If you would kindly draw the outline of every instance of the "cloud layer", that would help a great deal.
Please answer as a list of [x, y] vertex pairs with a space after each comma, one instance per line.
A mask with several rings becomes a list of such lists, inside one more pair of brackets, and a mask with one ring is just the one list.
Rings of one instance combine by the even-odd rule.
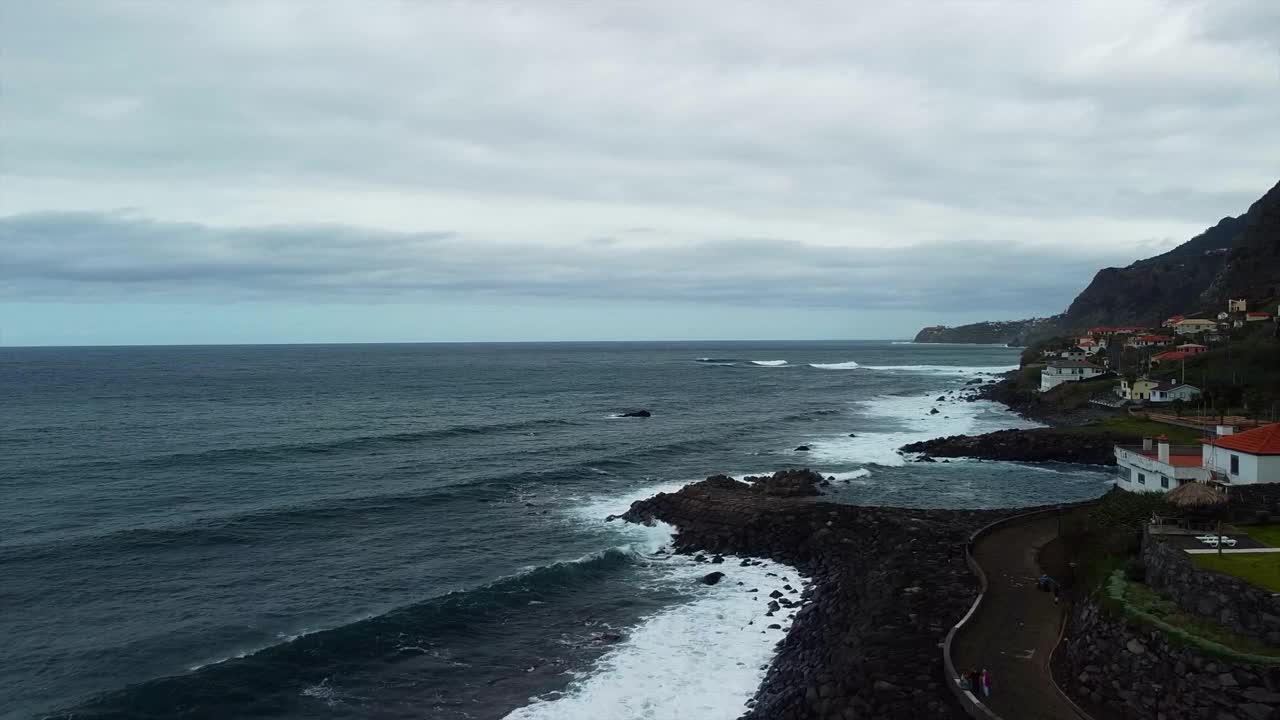
[[1169, 247], [1247, 205], [1274, 182], [1280, 156], [1280, 10], [1274, 2], [1134, 2], [1026, 3], [447, 3], [17, 3], [4, 8], [0, 36], [6, 50], [0, 241], [0, 291], [11, 297], [72, 300], [121, 296], [351, 299], [410, 297], [422, 292], [543, 297], [677, 298], [693, 302], [754, 302], [763, 287], [791, 306], [945, 309], [964, 303], [1005, 316], [1060, 310], [1100, 264], [1122, 264]]

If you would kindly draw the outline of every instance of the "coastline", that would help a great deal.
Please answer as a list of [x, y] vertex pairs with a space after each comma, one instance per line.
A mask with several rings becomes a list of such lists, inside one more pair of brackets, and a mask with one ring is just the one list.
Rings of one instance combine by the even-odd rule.
[[[756, 694], [745, 705], [743, 720], [771, 720], [775, 718], [844, 718], [851, 707], [857, 716], [959, 718], [969, 716], [947, 682], [941, 648], [953, 626], [967, 613], [980, 592], [980, 579], [965, 560], [965, 544], [979, 529], [1043, 506], [975, 510], [919, 509], [829, 503], [818, 497], [798, 497], [792, 491], [772, 492], [768, 489], [779, 482], [794, 489], [797, 477], [809, 476], [814, 496], [825, 482], [820, 474], [805, 470], [780, 472], [771, 478], [746, 478], [754, 485], [720, 475], [636, 502], [619, 518], [635, 523], [664, 522], [676, 528], [674, 551], [681, 554], [718, 553], [771, 560], [796, 568], [810, 583], [785, 632]], [[993, 459], [1039, 462], [1060, 460], [1065, 452], [1073, 463], [1101, 462], [1101, 454], [1111, 455], [1110, 438], [1082, 447], [1079, 438], [1069, 434], [1051, 435], [1053, 427], [1030, 430], [1002, 430], [974, 437], [1022, 437], [1039, 431], [1051, 438], [1051, 450], [1032, 457], [1002, 457]], [[945, 391], [937, 400], [952, 402], [994, 401], [1025, 418], [1024, 414], [992, 397], [995, 382]], [[922, 445], [954, 440], [957, 436], [923, 441]], [[735, 582], [730, 567], [723, 581]]]
[[[975, 530], [1010, 513], [1003, 510], [922, 510], [837, 504], [810, 497], [778, 496], [720, 475], [634, 504], [621, 518], [636, 523], [665, 522], [678, 528], [674, 546], [679, 553], [724, 553], [769, 559], [797, 568], [811, 582], [811, 595], [798, 611], [744, 717], [761, 720], [780, 718], [844, 718], [851, 707], [859, 716], [962, 718], [965, 714], [944, 681], [939, 646], [956, 620], [968, 610], [978, 592], [978, 580], [964, 562], [963, 543]], [[818, 474], [800, 471], [775, 475], [773, 480], [807, 473], [817, 485]], [[775, 589], [759, 587], [761, 602]], [[731, 566], [721, 582], [735, 582]], [[776, 590], [787, 597], [781, 577]]]

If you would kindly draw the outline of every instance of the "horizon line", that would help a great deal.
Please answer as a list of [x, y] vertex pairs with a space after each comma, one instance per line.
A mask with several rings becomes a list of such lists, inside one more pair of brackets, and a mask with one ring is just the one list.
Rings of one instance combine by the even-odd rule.
[[[309, 342], [219, 342], [86, 344], [0, 345], [0, 350], [39, 349], [149, 348], [224, 347], [305, 347], [379, 345], [513, 345], [630, 344], [653, 343], [687, 344], [700, 343], [827, 343], [850, 342], [892, 342], [918, 344], [906, 337], [892, 338], [764, 339], [648, 339], [622, 340], [440, 340], [418, 341], [331, 341]], [[924, 345], [939, 343], [918, 343]]]

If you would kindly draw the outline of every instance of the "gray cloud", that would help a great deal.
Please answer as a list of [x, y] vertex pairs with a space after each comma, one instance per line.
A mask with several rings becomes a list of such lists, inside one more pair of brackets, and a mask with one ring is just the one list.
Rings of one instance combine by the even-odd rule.
[[1008, 247], [978, 240], [892, 249], [825, 247], [772, 238], [729, 238], [663, 247], [630, 245], [620, 239], [601, 244], [597, 239], [558, 245], [496, 245], [471, 242], [451, 232], [401, 233], [337, 226], [216, 228], [198, 224], [159, 222], [127, 213], [36, 213], [0, 218], [0, 286], [11, 299], [139, 300], [181, 297], [209, 300], [403, 301], [439, 293], [474, 296], [565, 298], [584, 301], [619, 299], [860, 308], [928, 309], [957, 307], [996, 309], [1014, 305], [1046, 312], [1061, 309], [1103, 258], [1047, 254], [1032, 247]]
[[[53, 1], [5, 5], [0, 30], [5, 51], [0, 273], [8, 297], [199, 296], [379, 298], [425, 292], [757, 302], [764, 296], [795, 305], [946, 310], [962, 303], [1007, 316], [1060, 310], [1098, 268], [1161, 251], [1246, 206], [1271, 184], [1280, 162], [1280, 16], [1274, 2], [982, 3], [538, 3], [74, 3]], [[121, 204], [138, 207], [135, 213], [102, 213]]]

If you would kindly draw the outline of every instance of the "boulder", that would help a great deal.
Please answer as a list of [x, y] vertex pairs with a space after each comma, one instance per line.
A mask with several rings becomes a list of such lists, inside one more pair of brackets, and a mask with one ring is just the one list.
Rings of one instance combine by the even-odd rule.
[[701, 582], [706, 585], [717, 585], [725, 575], [723, 572], [716, 571], [716, 572], [709, 573], [701, 578]]
[[643, 409], [622, 413], [617, 417], [628, 418], [646, 418], [651, 417], [650, 411]]

